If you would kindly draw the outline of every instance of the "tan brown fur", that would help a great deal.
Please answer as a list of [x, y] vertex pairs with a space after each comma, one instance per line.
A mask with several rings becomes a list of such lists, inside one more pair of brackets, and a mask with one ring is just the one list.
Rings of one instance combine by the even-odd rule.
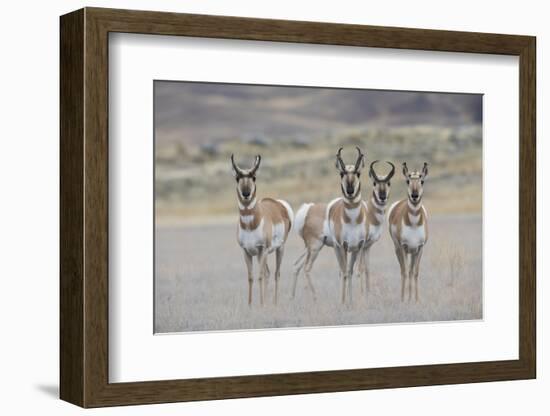
[[[342, 228], [353, 221], [345, 210], [359, 209], [361, 211], [355, 219], [360, 225], [364, 220], [366, 215], [360, 196], [361, 184], [359, 179], [361, 169], [364, 165], [364, 156], [357, 146], [358, 157], [354, 165], [345, 165], [341, 157], [342, 147], [338, 151], [336, 157], [336, 168], [340, 176], [340, 186], [343, 198], [331, 203], [330, 209], [327, 204], [304, 204], [298, 212], [297, 217], [302, 212], [307, 211], [299, 232], [304, 241], [305, 250], [295, 262], [294, 281], [292, 296], [295, 296], [297, 281], [299, 273], [303, 268], [310, 289], [315, 299], [315, 291], [310, 274], [311, 268], [321, 249], [326, 245], [333, 246], [338, 252], [337, 256], [340, 260], [343, 255], [347, 256], [348, 246], [344, 243], [335, 245], [334, 236], [341, 240]], [[345, 277], [349, 271], [343, 271], [341, 261], [339, 261], [341, 276]], [[352, 269], [357, 254], [353, 254], [350, 264]], [[329, 230], [332, 223], [337, 230]]]
[[[367, 214], [367, 221], [366, 226], [369, 227], [372, 225], [376, 226], [381, 224], [376, 215], [377, 213], [379, 214], [383, 214], [384, 210], [377, 208], [372, 201], [372, 199], [369, 199], [367, 203], [366, 216]], [[367, 234], [368, 232], [368, 227], [367, 229]]]
[[415, 300], [418, 301], [418, 286], [419, 266], [424, 247], [428, 240], [428, 221], [426, 211], [422, 202], [424, 180], [428, 173], [427, 162], [421, 172], [415, 171], [409, 173], [406, 163], [403, 163], [403, 174], [406, 180], [408, 198], [400, 201], [393, 205], [388, 216], [389, 229], [395, 248], [396, 255], [400, 266], [402, 283], [401, 288], [401, 299], [404, 300], [406, 283], [409, 283], [408, 288], [409, 300], [411, 299], [413, 282], [415, 287]]
[[[369, 171], [369, 177], [373, 182], [372, 193], [364, 205], [366, 206], [366, 220], [365, 224], [366, 230], [366, 238], [359, 261], [358, 272], [361, 284], [361, 291], [367, 297], [370, 291], [370, 251], [372, 247], [381, 237], [386, 205], [389, 198], [391, 182], [390, 182], [395, 172], [395, 167], [392, 162], [386, 161], [386, 164], [390, 166], [390, 171], [384, 176], [379, 176], [373, 167], [380, 161], [376, 160], [371, 163]], [[360, 278], [364, 274], [364, 280]]]
[[347, 210], [354, 209], [359, 207], [359, 213], [355, 221], [356, 224], [362, 224], [367, 214], [366, 210], [360, 199], [358, 203], [351, 203], [343, 199], [341, 199], [333, 204], [330, 209], [328, 215], [329, 219], [331, 220], [334, 227], [334, 239], [341, 245], [345, 244], [342, 238], [342, 232], [343, 224], [350, 224], [352, 220], [345, 211]]
[[292, 208], [285, 202], [270, 198], [256, 199], [256, 174], [262, 157], [258, 156], [252, 169], [242, 169], [237, 166], [232, 155], [231, 160], [235, 178], [237, 182], [237, 196], [239, 208], [239, 219], [237, 231], [237, 240], [243, 251], [247, 268], [249, 288], [248, 297], [248, 304], [251, 305], [252, 301], [253, 269], [253, 257], [257, 257], [259, 265], [259, 276], [260, 304], [264, 303], [264, 293], [267, 288], [267, 283], [269, 275], [269, 269], [267, 265], [267, 255], [275, 250], [276, 256], [275, 284], [274, 303], [277, 303], [279, 275], [285, 244], [292, 225]]
[[322, 238], [321, 236], [325, 219], [327, 204], [325, 203], [318, 203], [311, 206], [306, 216], [305, 224], [302, 235], [306, 246], [310, 247], [317, 241]]

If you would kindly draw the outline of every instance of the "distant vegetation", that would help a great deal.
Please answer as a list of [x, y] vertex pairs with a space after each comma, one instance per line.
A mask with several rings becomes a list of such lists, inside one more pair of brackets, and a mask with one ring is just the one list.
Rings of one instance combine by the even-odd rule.
[[[354, 161], [356, 144], [367, 152], [367, 164], [376, 159], [389, 160], [398, 166], [405, 160], [412, 169], [426, 160], [430, 165], [430, 174], [426, 185], [425, 204], [432, 213], [481, 213], [482, 154], [481, 96], [472, 95], [275, 87], [258, 87], [215, 84], [156, 82], [155, 87], [155, 136], [156, 168], [155, 191], [157, 221], [162, 222], [222, 221], [236, 214], [235, 183], [231, 175], [229, 158], [232, 152], [242, 166], [250, 165], [258, 153], [263, 157], [258, 176], [258, 195], [286, 198], [296, 210], [301, 203], [311, 201], [327, 201], [339, 195], [339, 179], [334, 167], [334, 157], [338, 147], [344, 146], [344, 160]], [[391, 201], [406, 195], [399, 168], [392, 185]], [[365, 170], [363, 181], [365, 197], [371, 187]]]
[[[174, 220], [181, 216], [189, 220], [213, 216], [224, 216], [236, 213], [235, 183], [231, 175], [229, 156], [234, 153], [242, 166], [249, 166], [257, 153], [263, 157], [258, 176], [258, 196], [284, 197], [296, 208], [305, 201], [327, 201], [339, 195], [339, 179], [334, 167], [334, 155], [339, 146], [344, 146], [345, 159], [353, 163], [356, 154], [353, 146], [358, 145], [367, 152], [367, 164], [376, 159], [389, 160], [399, 166], [403, 161], [407, 161], [410, 167], [421, 166], [421, 162], [426, 161], [430, 164], [430, 173], [426, 187], [426, 205], [431, 212], [460, 213], [481, 212], [481, 181], [482, 165], [481, 142], [481, 126], [472, 126], [457, 128], [442, 128], [430, 126], [400, 127], [352, 131], [338, 135], [327, 135], [308, 140], [291, 138], [275, 140], [265, 137], [248, 141], [236, 139], [208, 145], [185, 145], [181, 143], [169, 143], [157, 147], [156, 180], [157, 217], [161, 220]], [[405, 193], [404, 183], [399, 170], [392, 183], [392, 200], [403, 197]], [[371, 185], [365, 172], [363, 179], [365, 196]], [[379, 169], [387, 169], [381, 163]]]

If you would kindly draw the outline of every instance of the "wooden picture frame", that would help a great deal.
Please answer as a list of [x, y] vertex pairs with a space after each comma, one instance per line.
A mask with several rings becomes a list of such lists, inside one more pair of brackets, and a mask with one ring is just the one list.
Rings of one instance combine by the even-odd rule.
[[[62, 16], [60, 20], [60, 83], [61, 197], [60, 234], [60, 395], [62, 399], [83, 407], [91, 407], [327, 392], [536, 378], [536, 184], [535, 113], [536, 42], [534, 37], [522, 36], [336, 24], [92, 8], [86, 8]], [[108, 374], [108, 170], [108, 36], [110, 32], [305, 43], [492, 54], [514, 55], [519, 57], [520, 180], [519, 266], [519, 359], [515, 360], [298, 373], [123, 383], [109, 383]]]

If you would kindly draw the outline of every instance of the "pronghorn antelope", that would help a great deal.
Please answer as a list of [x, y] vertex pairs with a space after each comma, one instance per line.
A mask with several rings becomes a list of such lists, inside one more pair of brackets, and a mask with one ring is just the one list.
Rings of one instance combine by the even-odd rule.
[[[386, 205], [389, 198], [391, 182], [390, 181], [395, 172], [395, 166], [389, 161], [385, 162], [392, 168], [386, 176], [380, 177], [376, 174], [374, 167], [378, 161], [377, 159], [370, 164], [369, 172], [369, 176], [373, 183], [373, 191], [367, 202], [363, 201], [366, 207], [366, 239], [363, 247], [362, 254], [359, 260], [359, 279], [364, 273], [366, 293], [364, 294], [368, 295], [370, 288], [370, 249], [380, 238], [382, 231], [384, 221]], [[361, 292], [363, 292], [363, 280], [361, 280]]]
[[293, 220], [293, 210], [286, 201], [267, 198], [257, 201], [256, 194], [256, 173], [259, 167], [261, 159], [260, 155], [256, 156], [254, 166], [250, 169], [242, 169], [236, 165], [233, 154], [231, 156], [232, 167], [237, 184], [237, 194], [239, 210], [239, 222], [237, 236], [238, 243], [242, 247], [247, 268], [249, 289], [248, 294], [248, 304], [251, 305], [252, 301], [253, 271], [253, 257], [257, 255], [259, 268], [259, 281], [260, 303], [264, 304], [264, 293], [266, 288], [269, 271], [267, 264], [267, 256], [275, 250], [276, 256], [275, 285], [274, 303], [277, 303], [278, 287], [281, 263], [284, 251], [284, 245], [287, 239]]
[[[328, 226], [333, 243], [334, 249], [340, 269], [340, 273], [342, 280], [342, 303], [346, 303], [346, 285], [349, 296], [349, 301], [352, 302], [352, 278], [357, 257], [361, 251], [367, 237], [366, 230], [367, 213], [365, 205], [361, 199], [361, 191], [360, 172], [364, 164], [364, 156], [357, 146], [359, 155], [355, 165], [345, 165], [341, 157], [341, 147], [338, 152], [336, 159], [336, 166], [341, 176], [341, 188], [343, 196], [331, 202], [327, 207]], [[350, 255], [348, 260], [348, 252]]]
[[[361, 169], [364, 165], [364, 156], [357, 146], [359, 155], [355, 165], [345, 166], [341, 158], [342, 147], [338, 151], [336, 159], [336, 166], [341, 175], [341, 188], [344, 198], [336, 198], [328, 204], [324, 203], [307, 203], [302, 205], [296, 215], [296, 230], [304, 240], [305, 250], [295, 263], [292, 297], [295, 296], [297, 281], [300, 272], [303, 268], [308, 284], [315, 300], [315, 291], [310, 272], [319, 253], [324, 246], [334, 247], [333, 228], [338, 230], [339, 243], [343, 241], [341, 238], [344, 234], [342, 230], [344, 227], [347, 236], [357, 220], [364, 219], [364, 215], [357, 216], [357, 212], [361, 213], [361, 208], [354, 208], [360, 200], [360, 183], [359, 178]], [[344, 212], [348, 212], [346, 207], [351, 204], [350, 216], [346, 216], [347, 222], [335, 224], [333, 218], [340, 220]], [[333, 208], [337, 210], [338, 214], [332, 214]], [[345, 277], [345, 273], [341, 271], [340, 275]], [[355, 237], [353, 242], [352, 246], [355, 247]], [[350, 244], [346, 241], [346, 247]]]
[[418, 301], [418, 284], [419, 266], [424, 246], [428, 239], [427, 212], [422, 203], [424, 181], [428, 173], [428, 164], [424, 163], [422, 171], [409, 172], [406, 163], [403, 163], [403, 172], [408, 188], [408, 198], [394, 203], [390, 208], [388, 214], [389, 231], [395, 246], [395, 251], [401, 268], [401, 299], [404, 301], [406, 280], [409, 280], [408, 297], [410, 301], [412, 294], [412, 283], [414, 278], [415, 292], [415, 300]]

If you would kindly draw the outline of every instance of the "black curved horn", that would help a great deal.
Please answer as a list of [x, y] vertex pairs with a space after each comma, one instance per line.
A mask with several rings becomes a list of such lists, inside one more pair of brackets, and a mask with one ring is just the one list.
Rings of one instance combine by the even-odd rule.
[[357, 172], [360, 170], [361, 166], [361, 164], [363, 168], [365, 164], [364, 159], [365, 157], [361, 150], [357, 145], [356, 148], [358, 152], [358, 158], [355, 165], [355, 172]]
[[375, 181], [380, 182], [380, 180], [376, 173], [374, 169], [374, 165], [378, 162], [380, 161], [378, 160], [374, 160], [370, 165], [369, 174], [373, 177]]
[[238, 176], [243, 176], [243, 172], [236, 164], [234, 160], [234, 156], [235, 155], [231, 154], [231, 158], [232, 166]]
[[261, 156], [259, 155], [257, 155], [255, 160], [254, 165], [250, 172], [250, 175], [254, 175], [256, 172], [260, 165], [261, 160]]
[[346, 170], [345, 164], [344, 163], [341, 157], [341, 152], [343, 149], [344, 148], [340, 147], [336, 155], [337, 163], [336, 161], [337, 167], [339, 167], [342, 172], [345, 172]]
[[385, 178], [384, 180], [387, 182], [388, 181], [392, 178], [395, 172], [395, 167], [393, 163], [389, 161], [387, 161], [385, 162], [391, 166], [391, 170]]

